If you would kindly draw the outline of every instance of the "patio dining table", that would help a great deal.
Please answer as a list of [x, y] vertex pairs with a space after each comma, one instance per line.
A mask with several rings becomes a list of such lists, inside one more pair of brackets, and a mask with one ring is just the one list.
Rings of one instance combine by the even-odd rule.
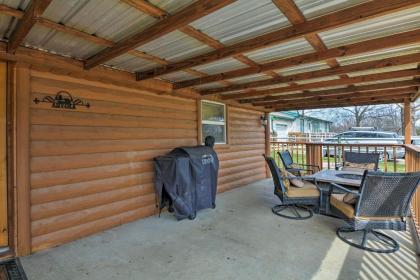
[[335, 183], [347, 187], [351, 189], [358, 189], [361, 184], [363, 173], [364, 172], [356, 171], [329, 170], [323, 170], [316, 173], [310, 175], [304, 176], [304, 180], [316, 181], [319, 188], [321, 192], [321, 196], [319, 208], [319, 214], [326, 214], [327, 205], [329, 198], [328, 196], [331, 183]]

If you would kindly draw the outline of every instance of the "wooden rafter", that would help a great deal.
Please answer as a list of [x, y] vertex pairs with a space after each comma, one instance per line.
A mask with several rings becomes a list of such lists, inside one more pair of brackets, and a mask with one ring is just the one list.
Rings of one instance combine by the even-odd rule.
[[407, 96], [402, 94], [402, 97], [398, 97], [387, 99], [378, 98], [374, 98], [369, 100], [342, 100], [344, 101], [339, 103], [337, 102], [332, 102], [316, 104], [306, 104], [305, 106], [287, 107], [289, 108], [280, 107], [270, 108], [272, 112], [277, 111], [282, 111], [301, 110], [305, 109], [306, 110], [314, 109], [331, 108], [339, 107], [360, 106], [370, 105], [374, 104], [377, 105], [403, 103]]
[[4, 4], [0, 4], [0, 14], [2, 14], [6, 15], [20, 19], [23, 17], [24, 13], [23, 11], [16, 9], [10, 7]]
[[394, 82], [388, 82], [377, 84], [357, 86], [353, 86], [344, 88], [333, 89], [325, 90], [321, 90], [305, 92], [279, 95], [273, 96], [267, 96], [259, 98], [242, 99], [239, 103], [265, 103], [263, 102], [271, 103], [279, 101], [290, 100], [323, 96], [326, 96], [343, 94], [359, 92], [366, 92], [370, 91], [379, 90], [401, 88], [411, 87], [420, 85], [420, 80], [413, 79], [415, 80], [400, 81]]
[[[223, 95], [222, 98], [226, 100], [229, 99], [233, 99], [248, 98], [258, 96], [262, 97], [268, 95], [291, 92], [295, 91], [308, 90], [319, 88], [338, 86], [347, 85], [351, 85], [357, 83], [362, 83], [369, 82], [378, 81], [397, 78], [414, 77], [420, 76], [420, 70], [416, 69], [410, 70], [404, 70], [382, 73], [365, 75], [341, 79], [330, 80], [290, 86], [271, 89], [265, 90], [254, 90], [250, 92]], [[201, 94], [207, 94], [204, 90]]]
[[369, 40], [335, 48], [329, 49], [321, 53], [313, 53], [301, 55], [273, 61], [260, 65], [260, 69], [247, 68], [221, 73], [198, 79], [184, 81], [176, 84], [175, 87], [176, 89], [209, 83], [225, 79], [231, 79], [243, 76], [255, 74], [264, 71], [274, 70], [284, 68], [311, 63], [327, 60], [328, 59], [349, 56], [386, 49], [420, 42], [420, 30], [414, 30], [381, 38]]
[[420, 53], [406, 55], [389, 58], [370, 61], [351, 64], [343, 66], [339, 66], [334, 68], [329, 68], [315, 71], [307, 72], [265, 80], [233, 85], [222, 88], [210, 89], [205, 92], [206, 94], [228, 92], [226, 91], [243, 90], [258, 87], [274, 85], [282, 83], [287, 83], [317, 78], [321, 78], [330, 76], [366, 70], [367, 69], [377, 69], [402, 65], [416, 62], [420, 62]]
[[227, 5], [232, 3], [237, 0], [199, 0], [175, 14], [168, 16], [160, 21], [156, 24], [136, 34], [118, 42], [112, 47], [102, 51], [88, 59], [85, 63], [85, 68], [89, 69], [127, 52], [139, 46], [147, 43], [173, 31], [187, 25], [192, 22]]
[[285, 28], [254, 38], [217, 50], [182, 61], [171, 64], [167, 66], [137, 73], [138, 80], [146, 79], [191, 67], [216, 61], [224, 58], [229, 57], [246, 52], [292, 40], [308, 34], [315, 33], [339, 27], [343, 25], [362, 21], [370, 18], [379, 16], [404, 9], [420, 5], [418, 0], [376, 0], [355, 6], [333, 13], [310, 20], [298, 25]]
[[400, 94], [411, 94], [416, 91], [416, 87], [412, 86], [412, 87], [401, 88], [380, 90], [364, 92], [359, 92], [357, 91], [350, 93], [331, 95], [326, 96], [308, 97], [298, 99], [290, 100], [282, 100], [274, 102], [256, 102], [252, 105], [259, 106], [293, 106], [297, 104], [308, 104], [316, 102], [334, 101], [338, 102], [345, 98], [349, 98], [358, 99], [373, 97], [388, 97]]
[[42, 14], [48, 6], [52, 0], [32, 0], [28, 5], [27, 9], [25, 11], [23, 16], [12, 33], [9, 39], [8, 48], [8, 52], [13, 53], [16, 51], [17, 47], [21, 44], [36, 22], [36, 18], [42, 15]]

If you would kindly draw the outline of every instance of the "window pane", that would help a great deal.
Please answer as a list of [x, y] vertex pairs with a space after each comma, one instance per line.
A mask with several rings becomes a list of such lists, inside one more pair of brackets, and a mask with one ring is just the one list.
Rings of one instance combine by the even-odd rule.
[[224, 105], [220, 104], [211, 103], [203, 102], [202, 105], [202, 120], [205, 121], [217, 121], [224, 122], [225, 118], [224, 113]]
[[212, 136], [215, 138], [215, 142], [218, 143], [225, 143], [225, 132], [224, 125], [202, 124], [202, 141], [204, 144], [204, 139], [208, 136]]

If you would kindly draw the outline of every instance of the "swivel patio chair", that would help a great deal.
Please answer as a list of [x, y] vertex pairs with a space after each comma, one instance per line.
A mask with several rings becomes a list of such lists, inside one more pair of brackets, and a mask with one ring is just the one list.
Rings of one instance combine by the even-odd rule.
[[346, 151], [344, 153], [343, 162], [341, 165], [337, 165], [336, 168], [338, 170], [344, 170], [359, 171], [364, 172], [365, 170], [376, 171], [378, 170], [378, 166], [380, 157], [380, 153], [362, 153]]
[[285, 169], [289, 172], [297, 176], [302, 176], [302, 173], [311, 174], [313, 174], [319, 171], [321, 171], [320, 170], [319, 166], [315, 165], [306, 164], [294, 163], [293, 159], [289, 151], [285, 149], [285, 151], [278, 152], [278, 154], [282, 162]]
[[[387, 173], [372, 171], [365, 171], [359, 191], [352, 191], [336, 184], [332, 184], [329, 191], [330, 199], [327, 209], [329, 213], [343, 218], [350, 226], [338, 228], [336, 232], [338, 237], [348, 244], [357, 248], [373, 252], [382, 253], [392, 253], [399, 249], [399, 243], [389, 236], [376, 230], [406, 230], [406, 218], [409, 213], [409, 205], [412, 197], [420, 181], [420, 172], [412, 173]], [[346, 194], [334, 194], [333, 189], [338, 189], [343, 192], [354, 195], [354, 204], [346, 203]], [[361, 242], [356, 239], [358, 232], [362, 234]], [[377, 242], [377, 246], [372, 246], [374, 240]]]
[[[272, 207], [272, 212], [277, 215], [285, 218], [299, 220], [307, 219], [313, 216], [313, 211], [307, 206], [312, 206], [318, 210], [321, 193], [318, 188], [316, 182], [312, 183], [308, 181], [303, 181], [304, 186], [300, 188], [291, 186], [289, 180], [299, 178], [294, 176], [292, 177], [287, 175], [285, 171], [281, 172], [273, 158], [263, 155], [270, 169], [274, 184], [274, 193], [280, 200], [282, 204]], [[292, 215], [286, 215], [283, 211], [287, 209], [292, 211]]]

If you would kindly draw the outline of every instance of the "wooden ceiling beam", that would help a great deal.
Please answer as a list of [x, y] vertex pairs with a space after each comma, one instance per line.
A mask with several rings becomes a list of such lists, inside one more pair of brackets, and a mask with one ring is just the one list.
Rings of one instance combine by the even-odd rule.
[[184, 69], [212, 62], [246, 52], [270, 46], [295, 39], [313, 33], [317, 33], [339, 27], [343, 25], [362, 21], [371, 18], [380, 16], [401, 10], [413, 7], [420, 5], [419, 0], [374, 0], [313, 19], [294, 26], [288, 27], [241, 42], [206, 54], [193, 57], [179, 62], [173, 63], [167, 66], [140, 72], [137, 73], [137, 79], [142, 80], [151, 78]]
[[305, 98], [334, 95], [350, 93], [359, 92], [365, 92], [377, 90], [389, 89], [402, 88], [416, 86], [420, 85], [420, 80], [416, 79], [412, 80], [402, 81], [367, 85], [346, 87], [347, 88], [342, 88], [326, 90], [322, 90], [305, 92], [289, 94], [285, 94], [272, 96], [267, 96], [260, 98], [256, 98], [244, 99], [240, 100], [240, 103], [244, 103], [275, 102], [285, 100], [292, 100], [296, 99]]
[[162, 36], [189, 24], [190, 23], [202, 17], [226, 6], [236, 1], [237, 0], [199, 0], [174, 15], [170, 15], [148, 28], [116, 43], [113, 47], [106, 49], [94, 55], [85, 62], [85, 68], [90, 69], [96, 66], [112, 59], [129, 51], [154, 40]]
[[28, 5], [25, 11], [23, 16], [13, 31], [9, 39], [7, 51], [10, 53], [14, 53], [20, 44], [21, 44], [36, 22], [36, 18], [41, 16], [48, 6], [52, 0], [32, 0]]
[[407, 98], [406, 95], [402, 95], [402, 97], [397, 97], [383, 100], [379, 99], [371, 100], [348, 101], [348, 100], [338, 103], [336, 102], [321, 104], [316, 104], [312, 105], [308, 104], [294, 107], [278, 107], [270, 108], [272, 112], [283, 111], [302, 110], [317, 109], [330, 108], [345, 107], [356, 106], [375, 105], [394, 104], [399, 103], [403, 103], [405, 98]]
[[205, 84], [226, 79], [231, 79], [267, 71], [290, 67], [300, 65], [322, 61], [332, 58], [336, 58], [350, 56], [365, 53], [416, 43], [420, 42], [420, 29], [406, 32], [393, 35], [386, 37], [365, 41], [348, 45], [330, 49], [321, 53], [312, 53], [281, 59], [263, 64], [261, 64], [259, 69], [251, 68], [246, 68], [213, 75], [203, 78], [184, 81], [175, 84], [176, 89]]
[[300, 10], [296, 5], [293, 0], [272, 0], [272, 1], [277, 7], [288, 19], [293, 25], [297, 25], [305, 22], [306, 20], [303, 14]]
[[340, 101], [346, 98], [350, 98], [357, 99], [361, 98], [378, 97], [387, 97], [402, 94], [411, 94], [416, 91], [416, 87], [412, 86], [411, 87], [391, 89], [376, 90], [376, 91], [361, 92], [355, 91], [355, 92], [339, 94], [335, 95], [311, 97], [307, 97], [299, 99], [289, 100], [281, 100], [274, 102], [257, 102], [251, 103], [255, 106], [277, 106], [284, 105], [284, 106], [300, 104], [308, 104], [321, 102], [328, 101]]
[[[262, 97], [266, 95], [284, 93], [296, 91], [309, 90], [319, 88], [339, 86], [346, 85], [351, 85], [357, 83], [361, 83], [377, 81], [399, 78], [412, 77], [416, 77], [420, 76], [420, 70], [416, 69], [412, 69], [410, 70], [403, 70], [381, 73], [365, 75], [340, 79], [330, 80], [290, 86], [277, 88], [272, 89], [247, 92], [223, 95], [222, 97], [224, 100], [231, 99], [237, 99], [254, 97], [258, 96]], [[201, 93], [205, 95], [205, 92], [201, 92]]]
[[215, 94], [229, 91], [242, 90], [259, 87], [274, 85], [282, 83], [287, 83], [311, 79], [326, 77], [334, 75], [345, 74], [353, 72], [362, 71], [368, 69], [377, 69], [398, 66], [415, 62], [420, 62], [420, 53], [416, 53], [396, 57], [383, 59], [340, 66], [334, 68], [330, 68], [309, 72], [300, 73], [292, 75], [273, 78], [266, 80], [251, 82], [220, 88], [203, 91], [204, 94]]

